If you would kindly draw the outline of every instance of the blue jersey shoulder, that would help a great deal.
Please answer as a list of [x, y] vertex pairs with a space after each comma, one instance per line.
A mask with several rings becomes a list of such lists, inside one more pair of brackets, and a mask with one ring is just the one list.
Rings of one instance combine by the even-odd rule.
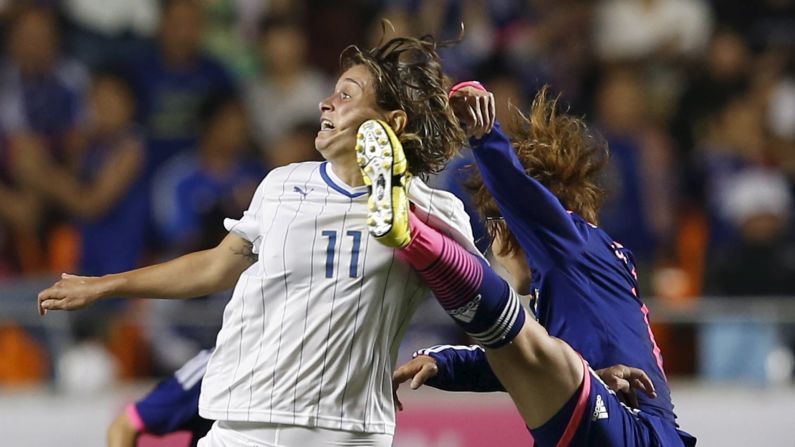
[[146, 432], [161, 435], [183, 430], [191, 432], [195, 439], [202, 437], [208, 432], [213, 422], [200, 417], [198, 413], [198, 403], [202, 380], [211, 351], [206, 350], [199, 353], [172, 376], [162, 381], [149, 393], [143, 398], [135, 403], [135, 408], [145, 427]]

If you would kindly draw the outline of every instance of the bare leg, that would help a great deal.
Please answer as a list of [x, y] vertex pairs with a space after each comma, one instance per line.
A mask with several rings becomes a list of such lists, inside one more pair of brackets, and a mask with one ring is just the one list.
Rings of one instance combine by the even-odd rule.
[[582, 359], [571, 347], [561, 340], [549, 336], [546, 331], [533, 318], [528, 318], [522, 329], [512, 342], [500, 348], [494, 349], [486, 349], [486, 355], [493, 370], [510, 395], [528, 427], [537, 428], [554, 416], [572, 396], [583, 381], [585, 368]]
[[[585, 368], [581, 357], [566, 343], [549, 335], [545, 329], [519, 307], [520, 315], [514, 319], [506, 318], [518, 304], [518, 298], [503, 279], [498, 276], [483, 260], [468, 252], [451, 239], [411, 215], [409, 219], [412, 240], [401, 252], [401, 257], [411, 264], [430, 286], [440, 303], [457, 324], [486, 346], [488, 359], [494, 371], [511, 396], [528, 426], [535, 429], [553, 417], [574, 394], [583, 382]], [[503, 336], [494, 337], [497, 332]]]

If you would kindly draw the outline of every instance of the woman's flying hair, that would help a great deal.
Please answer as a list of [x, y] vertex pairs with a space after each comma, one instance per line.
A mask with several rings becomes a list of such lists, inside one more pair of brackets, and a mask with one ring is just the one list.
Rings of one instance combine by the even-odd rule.
[[[581, 118], [557, 112], [557, 98], [549, 98], [548, 88], [544, 87], [536, 96], [527, 116], [515, 107], [512, 119], [507, 130], [518, 158], [526, 173], [540, 182], [556, 196], [565, 208], [578, 214], [591, 223], [596, 224], [599, 210], [603, 202], [604, 192], [600, 185], [600, 175], [609, 158], [606, 141], [590, 130]], [[479, 213], [484, 217], [497, 216], [499, 212], [496, 202], [484, 184], [480, 173], [475, 169], [468, 186], [473, 194], [474, 203]], [[504, 242], [503, 256], [519, 251], [518, 243], [502, 220], [488, 219], [488, 229], [492, 237], [499, 233]]]
[[449, 159], [464, 146], [466, 139], [458, 120], [449, 106], [448, 95], [450, 83], [443, 72], [437, 49], [440, 45], [430, 35], [418, 38], [408, 37], [393, 38], [369, 50], [364, 51], [355, 46], [348, 47], [341, 53], [340, 64], [343, 71], [355, 65], [365, 65], [375, 79], [375, 93], [377, 105], [384, 110], [403, 110], [408, 116], [405, 128], [397, 135], [405, 151], [411, 173], [420, 176], [438, 172], [443, 169]]

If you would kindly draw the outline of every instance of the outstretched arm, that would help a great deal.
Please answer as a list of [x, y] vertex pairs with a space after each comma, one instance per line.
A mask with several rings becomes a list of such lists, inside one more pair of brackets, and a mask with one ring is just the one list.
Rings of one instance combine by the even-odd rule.
[[[446, 391], [491, 392], [504, 392], [505, 389], [490, 367], [483, 348], [477, 345], [463, 346], [442, 345], [419, 350], [415, 352], [412, 360], [400, 366], [393, 374], [393, 387], [395, 391], [401, 383], [411, 380], [410, 387], [413, 391], [424, 385]], [[636, 392], [640, 391], [652, 398], [656, 398], [656, 392], [650, 378], [643, 370], [618, 364], [595, 371], [608, 387], [615, 391], [622, 402], [633, 408], [639, 408]]]
[[447, 391], [493, 392], [505, 390], [489, 366], [483, 349], [477, 345], [469, 346], [454, 346], [446, 345], [422, 349], [416, 352], [413, 359], [397, 369], [393, 375], [393, 384], [395, 389], [400, 384], [411, 379], [410, 388], [416, 389], [424, 385]]
[[252, 243], [235, 234], [229, 234], [219, 245], [211, 249], [188, 254], [167, 262], [126, 272], [96, 277], [87, 277], [63, 274], [61, 280], [38, 295], [39, 314], [43, 315], [49, 310], [73, 310], [85, 307], [100, 299], [119, 296], [128, 297], [169, 298], [175, 299], [202, 296], [231, 288], [235, 283], [242, 272], [256, 262], [256, 256], [253, 252]]

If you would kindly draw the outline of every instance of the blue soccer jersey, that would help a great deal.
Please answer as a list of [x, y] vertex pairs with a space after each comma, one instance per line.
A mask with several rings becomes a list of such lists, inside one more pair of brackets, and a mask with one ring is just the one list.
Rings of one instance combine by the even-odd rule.
[[200, 417], [198, 413], [198, 403], [202, 379], [212, 350], [203, 350], [190, 360], [170, 377], [162, 381], [150, 392], [140, 400], [128, 407], [128, 411], [134, 423], [140, 432], [163, 435], [179, 431], [187, 431], [191, 433], [191, 445], [193, 445], [209, 431], [212, 421]]
[[[496, 124], [494, 130], [479, 140], [471, 140], [476, 163], [505, 220], [524, 252], [533, 275], [534, 306], [537, 318], [550, 334], [565, 341], [584, 357], [595, 370], [621, 363], [644, 370], [650, 376], [658, 396], [653, 399], [639, 393], [640, 409], [674, 425], [675, 417], [668, 384], [664, 373], [662, 358], [649, 326], [648, 311], [639, 296], [634, 264], [631, 252], [613, 240], [603, 231], [576, 214], [566, 210], [555, 196], [538, 181], [526, 174], [508, 138]], [[483, 351], [479, 349], [432, 349], [419, 352], [434, 356], [439, 363], [440, 374], [428, 384], [447, 390], [495, 391], [503, 388], [491, 372]]]

